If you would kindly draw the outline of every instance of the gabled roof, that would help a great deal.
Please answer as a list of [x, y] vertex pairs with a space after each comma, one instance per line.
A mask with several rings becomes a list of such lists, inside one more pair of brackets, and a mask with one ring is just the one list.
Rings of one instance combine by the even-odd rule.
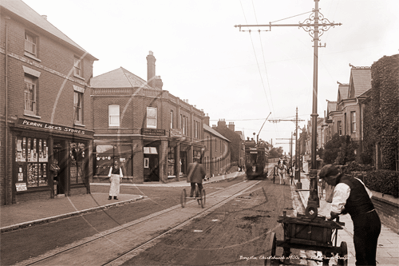
[[144, 79], [141, 78], [121, 67], [111, 71], [100, 75], [95, 77], [91, 79], [91, 86], [94, 88], [140, 88], [138, 87], [147, 88], [151, 88]]
[[217, 131], [213, 129], [209, 126], [207, 124], [203, 124], [203, 126], [204, 130], [205, 130], [214, 135], [229, 142], [231, 142], [230, 140], [226, 138], [218, 132]]
[[329, 116], [329, 113], [333, 111], [336, 111], [337, 103], [336, 101], [327, 101], [327, 116]]
[[86, 51], [61, 31], [53, 25], [46, 19], [39, 14], [34, 10], [22, 1], [20, 0], [0, 0], [0, 6], [8, 10], [23, 19], [35, 25], [43, 30], [60, 39], [68, 43], [78, 49], [86, 53]]
[[350, 86], [349, 98], [353, 98], [357, 97], [368, 90], [371, 89], [371, 71], [370, 67], [356, 67], [352, 66], [351, 70], [350, 81], [349, 88]]
[[361, 98], [365, 98], [370, 97], [371, 93], [371, 89], [368, 90], [364, 92], [358, 96], [356, 97]]
[[339, 84], [338, 91], [337, 101], [338, 103], [342, 101], [343, 100], [348, 99], [348, 96], [349, 84], [337, 83]]

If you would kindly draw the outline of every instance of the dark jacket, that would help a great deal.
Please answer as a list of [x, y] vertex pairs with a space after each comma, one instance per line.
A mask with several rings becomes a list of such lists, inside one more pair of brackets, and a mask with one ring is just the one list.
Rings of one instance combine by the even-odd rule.
[[203, 183], [202, 182], [206, 175], [206, 172], [204, 168], [201, 164], [197, 163], [190, 163], [188, 167], [188, 171], [187, 182]]

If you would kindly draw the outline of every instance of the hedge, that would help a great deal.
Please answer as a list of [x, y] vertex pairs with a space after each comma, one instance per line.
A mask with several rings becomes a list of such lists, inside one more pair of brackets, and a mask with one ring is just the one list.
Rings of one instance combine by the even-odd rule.
[[369, 189], [378, 192], [391, 195], [398, 199], [399, 195], [399, 172], [395, 171], [379, 169], [379, 170], [368, 171], [366, 172], [361, 172], [353, 171], [351, 174], [361, 179]]

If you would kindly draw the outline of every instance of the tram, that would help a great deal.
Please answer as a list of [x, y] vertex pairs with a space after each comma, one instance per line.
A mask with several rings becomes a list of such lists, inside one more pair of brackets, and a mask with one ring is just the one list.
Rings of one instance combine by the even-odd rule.
[[246, 170], [245, 168], [246, 175], [248, 179], [259, 179], [259, 178], [263, 179], [267, 178], [268, 173], [266, 168], [268, 160], [267, 159], [267, 149], [265, 144], [261, 143], [256, 143], [256, 141], [252, 139], [251, 140], [247, 139], [245, 142], [245, 164]]

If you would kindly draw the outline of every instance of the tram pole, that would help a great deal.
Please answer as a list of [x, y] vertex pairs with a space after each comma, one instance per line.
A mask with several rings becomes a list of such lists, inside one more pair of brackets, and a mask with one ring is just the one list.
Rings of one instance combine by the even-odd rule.
[[[270, 21], [269, 24], [241, 25], [235, 25], [235, 27], [238, 27], [240, 31], [247, 31], [241, 28], [250, 27], [269, 27], [270, 32], [272, 27], [293, 27], [291, 26], [299, 27], [306, 31], [313, 38], [314, 56], [313, 83], [313, 93], [311, 121], [312, 121], [312, 132], [311, 155], [311, 168], [314, 173], [317, 167], [316, 161], [317, 133], [317, 98], [318, 86], [317, 88], [318, 80], [318, 47], [326, 47], [318, 44], [319, 40], [323, 33], [333, 27], [342, 25], [341, 23], [337, 23], [331, 22], [320, 13], [318, 3], [321, 0], [314, 0], [315, 4], [315, 7], [311, 15], [301, 23], [295, 24], [272, 24]], [[248, 30], [249, 32], [252, 30]]]

